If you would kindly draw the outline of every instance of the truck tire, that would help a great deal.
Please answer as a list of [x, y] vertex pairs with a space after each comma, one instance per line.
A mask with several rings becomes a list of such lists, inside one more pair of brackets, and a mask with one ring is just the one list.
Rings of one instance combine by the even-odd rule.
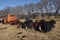
[[17, 28], [22, 28], [22, 23], [18, 23], [17, 26]]
[[42, 21], [39, 25], [38, 30], [42, 32], [47, 32], [51, 30], [51, 29], [48, 23], [44, 21]]

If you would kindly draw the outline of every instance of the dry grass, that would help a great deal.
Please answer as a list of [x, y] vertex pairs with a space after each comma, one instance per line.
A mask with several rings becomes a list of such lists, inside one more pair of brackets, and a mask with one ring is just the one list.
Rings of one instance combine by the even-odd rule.
[[[51, 30], [50, 32], [47, 33], [42, 33], [34, 30], [30, 30], [29, 28], [28, 30], [24, 30], [24, 29], [18, 28], [18, 29], [16, 28], [17, 26], [16, 25], [9, 25], [8, 23], [7, 25], [0, 23], [0, 40], [60, 40], [60, 21], [57, 21], [56, 25], [55, 25], [56, 27]], [[6, 29], [1, 29], [1, 28], [6, 28]], [[7, 28], [6, 27], [7, 27]]]

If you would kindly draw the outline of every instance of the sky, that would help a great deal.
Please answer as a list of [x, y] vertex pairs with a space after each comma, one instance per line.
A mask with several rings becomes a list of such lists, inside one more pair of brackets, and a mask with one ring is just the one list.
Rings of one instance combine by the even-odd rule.
[[0, 0], [0, 10], [8, 6], [12, 7], [16, 7], [18, 5], [22, 5], [26, 4], [35, 3], [39, 2], [41, 0]]

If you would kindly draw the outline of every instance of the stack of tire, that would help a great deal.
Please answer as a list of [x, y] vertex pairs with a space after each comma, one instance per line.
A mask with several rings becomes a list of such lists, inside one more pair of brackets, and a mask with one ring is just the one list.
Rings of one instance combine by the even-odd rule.
[[38, 31], [43, 32], [47, 32], [51, 31], [51, 29], [55, 27], [54, 24], [57, 23], [53, 20], [48, 21], [42, 20], [39, 21], [41, 22], [37, 25], [36, 29], [37, 27]]

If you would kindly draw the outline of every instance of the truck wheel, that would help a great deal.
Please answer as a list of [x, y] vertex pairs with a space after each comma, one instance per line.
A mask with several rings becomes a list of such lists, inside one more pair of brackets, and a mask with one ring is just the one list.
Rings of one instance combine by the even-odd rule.
[[22, 28], [22, 24], [18, 23], [17, 26], [17, 28]]
[[28, 27], [28, 26], [25, 22], [24, 26], [24, 30], [25, 28], [27, 31]]
[[27, 26], [26, 23], [22, 23], [21, 26], [21, 28], [26, 29]]
[[43, 32], [47, 32], [50, 31], [50, 27], [47, 22], [42, 22], [41, 24], [40, 22], [39, 29], [38, 27], [39, 31]]

